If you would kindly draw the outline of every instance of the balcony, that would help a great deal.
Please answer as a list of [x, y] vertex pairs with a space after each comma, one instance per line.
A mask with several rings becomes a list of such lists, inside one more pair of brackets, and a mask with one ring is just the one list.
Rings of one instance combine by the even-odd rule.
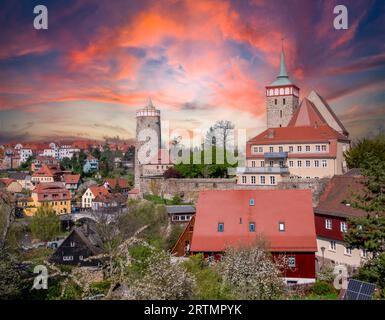
[[244, 174], [253, 173], [262, 174], [267, 173], [276, 174], [280, 174], [289, 173], [289, 168], [285, 166], [281, 167], [274, 167], [266, 166], [264, 167], [238, 167], [237, 170], [237, 174]]
[[266, 159], [280, 159], [287, 158], [288, 156], [288, 152], [268, 152], [264, 153], [265, 160]]

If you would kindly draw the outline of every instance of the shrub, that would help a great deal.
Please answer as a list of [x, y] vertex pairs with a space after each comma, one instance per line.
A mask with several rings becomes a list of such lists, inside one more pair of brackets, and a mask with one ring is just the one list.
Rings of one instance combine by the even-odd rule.
[[337, 292], [336, 291], [336, 290], [331, 283], [324, 281], [316, 281], [313, 286], [311, 291], [312, 291], [313, 294], [318, 295], [325, 295], [333, 293]]

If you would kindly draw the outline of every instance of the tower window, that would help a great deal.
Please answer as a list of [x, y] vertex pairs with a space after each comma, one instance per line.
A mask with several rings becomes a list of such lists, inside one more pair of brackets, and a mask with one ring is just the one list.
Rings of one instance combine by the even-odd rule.
[[277, 105], [277, 99], [274, 100], [275, 105]]
[[254, 222], [250, 222], [249, 225], [249, 231], [251, 232], [255, 232], [255, 223]]
[[286, 103], [286, 101], [284, 97], [283, 99], [283, 105], [287, 104]]
[[[283, 114], [282, 110], [280, 110], [280, 118], [282, 118]], [[284, 100], [285, 102], [285, 99]], [[285, 103], [284, 102], [284, 104], [285, 104]]]
[[223, 232], [224, 230], [224, 223], [218, 223], [218, 232]]

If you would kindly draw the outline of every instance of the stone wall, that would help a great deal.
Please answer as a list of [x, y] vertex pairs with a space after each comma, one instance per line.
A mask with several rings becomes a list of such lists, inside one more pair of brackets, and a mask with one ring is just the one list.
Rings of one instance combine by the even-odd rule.
[[[286, 95], [284, 96], [272, 96], [266, 97], [267, 122], [267, 127], [269, 128], [286, 127], [298, 107], [299, 101], [298, 97], [291, 95]], [[280, 117], [280, 110], [282, 110], [282, 117]], [[283, 99], [285, 99], [285, 104], [283, 104]], [[277, 100], [277, 105], [275, 104], [275, 100]]]

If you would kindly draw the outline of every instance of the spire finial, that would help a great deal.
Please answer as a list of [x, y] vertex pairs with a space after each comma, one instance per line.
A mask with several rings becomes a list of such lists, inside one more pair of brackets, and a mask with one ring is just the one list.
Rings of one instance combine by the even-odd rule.
[[149, 96], [147, 100], [147, 107], [150, 108], [154, 108], [151, 97]]

